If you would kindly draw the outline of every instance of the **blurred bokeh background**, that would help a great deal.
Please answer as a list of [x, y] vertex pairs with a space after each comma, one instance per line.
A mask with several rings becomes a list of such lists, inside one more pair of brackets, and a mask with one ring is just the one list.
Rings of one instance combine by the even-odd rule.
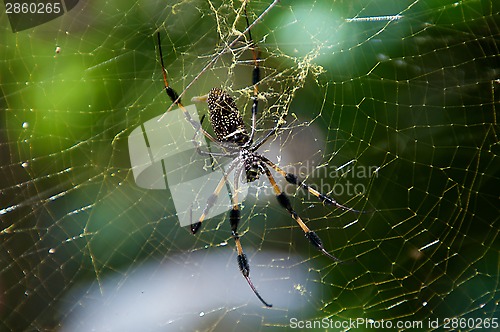
[[[184, 103], [219, 86], [233, 94], [246, 122], [250, 124], [252, 55], [248, 36], [241, 36], [230, 50], [226, 47], [247, 28], [241, 1], [83, 1], [68, 13], [42, 25], [14, 33], [4, 10], [0, 15], [0, 329], [5, 331], [146, 330], [283, 330], [290, 326], [290, 319], [346, 321], [359, 318], [390, 321], [422, 321], [426, 330], [428, 322], [454, 317], [470, 325], [499, 317], [500, 283], [499, 197], [500, 173], [497, 113], [500, 96], [499, 25], [500, 4], [493, 0], [435, 1], [280, 1], [251, 28], [254, 41], [259, 45], [261, 73], [258, 135], [263, 135], [283, 113], [289, 114], [282, 134], [263, 147], [262, 153], [344, 204], [369, 213], [357, 214], [326, 207], [299, 190], [285, 186], [298, 213], [322, 239], [328, 251], [347, 262], [337, 265], [311, 247], [298, 226], [267, 192], [266, 181], [259, 181], [243, 205], [240, 233], [252, 267], [252, 276], [263, 297], [275, 306], [263, 309], [239, 273], [227, 215], [207, 220], [196, 237], [179, 225], [169, 190], [143, 190], [134, 183], [128, 149], [128, 134], [146, 121], [165, 112], [171, 103], [164, 92], [155, 34], [159, 30], [171, 86], [184, 93]], [[271, 5], [271, 1], [247, 1], [248, 18], [252, 23]], [[204, 105], [197, 106], [201, 115], [207, 112]]]

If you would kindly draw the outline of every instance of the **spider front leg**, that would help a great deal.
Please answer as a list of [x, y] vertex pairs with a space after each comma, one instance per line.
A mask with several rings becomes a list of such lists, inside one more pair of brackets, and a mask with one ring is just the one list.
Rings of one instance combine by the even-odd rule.
[[291, 215], [294, 220], [296, 221], [303, 231], [305, 235], [309, 240], [311, 244], [325, 255], [331, 259], [337, 262], [342, 262], [341, 260], [326, 251], [319, 236], [313, 231], [308, 228], [292, 207], [289, 199], [284, 192], [281, 191], [270, 171], [268, 167], [263, 163], [261, 164], [265, 171], [265, 173], [269, 180], [274, 190], [277, 199], [281, 206], [285, 208]]
[[178, 93], [170, 86], [168, 81], [167, 72], [165, 68], [162, 51], [161, 44], [160, 32], [157, 32], [157, 39], [159, 55], [160, 60], [165, 91], [173, 104], [177, 105], [183, 112], [186, 119], [192, 126], [196, 131], [201, 131], [206, 138], [213, 142], [217, 141], [207, 132], [202, 128], [200, 123], [196, 122], [191, 116], [187, 110], [183, 105], [180, 97]]
[[260, 81], [260, 76], [259, 55], [260, 51], [257, 45], [254, 41], [251, 32], [249, 28], [250, 25], [246, 8], [246, 3], [244, 7], [245, 18], [248, 29], [248, 36], [251, 43], [251, 51], [252, 49], [254, 67], [252, 71], [252, 83], [253, 87], [252, 106], [251, 110], [252, 116], [252, 126], [251, 131], [250, 138], [245, 146], [246, 147], [250, 146], [253, 141], [256, 129], [256, 120], [258, 108], [258, 84]]
[[237, 185], [240, 173], [241, 172], [236, 172], [235, 177], [235, 189], [232, 198], [232, 209], [230, 212], [230, 220], [231, 230], [232, 236], [235, 242], [237, 251], [237, 259], [239, 268], [243, 276], [246, 280], [252, 290], [259, 299], [264, 305], [268, 307], [272, 307], [272, 304], [267, 303], [261, 296], [253, 284], [249, 276], [250, 268], [247, 257], [243, 251], [241, 244], [239, 235], [237, 231], [240, 219], [240, 211], [238, 201], [238, 187]]

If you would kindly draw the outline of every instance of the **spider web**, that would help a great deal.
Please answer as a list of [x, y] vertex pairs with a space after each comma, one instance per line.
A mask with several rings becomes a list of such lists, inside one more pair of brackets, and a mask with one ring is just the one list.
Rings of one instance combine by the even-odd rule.
[[[163, 87], [154, 34], [159, 31], [171, 86], [183, 94], [184, 103], [219, 86], [234, 96], [246, 123], [250, 125], [252, 54], [240, 1], [117, 1], [81, 3], [64, 16], [40, 26], [12, 34], [5, 13], [0, 18], [2, 33], [0, 64], [1, 90], [0, 301], [1, 329], [7, 331], [32, 330], [235, 330], [288, 329], [295, 323], [337, 324], [359, 320], [364, 324], [423, 324], [420, 329], [446, 327], [466, 330], [499, 317], [499, 154], [497, 116], [500, 80], [498, 3], [491, 1], [325, 1], [297, 2], [283, 0], [271, 8], [271, 1], [250, 1], [247, 8], [253, 36], [260, 48], [262, 78], [259, 88], [258, 138], [263, 136], [283, 114], [288, 114], [282, 132], [258, 151], [344, 205], [369, 212], [362, 215], [324, 206], [312, 196], [279, 180], [299, 215], [322, 238], [326, 250], [346, 262], [338, 265], [310, 246], [295, 222], [277, 203], [265, 178], [253, 184], [243, 204], [239, 231], [249, 259], [253, 281], [263, 298], [275, 306], [264, 309], [239, 273], [227, 215], [207, 219], [196, 237], [179, 225], [170, 191], [138, 188], [131, 169], [127, 139], [135, 128], [166, 111], [170, 104]], [[318, 328], [363, 328], [377, 326], [313, 325]], [[199, 104], [198, 111], [205, 115], [207, 106]]]

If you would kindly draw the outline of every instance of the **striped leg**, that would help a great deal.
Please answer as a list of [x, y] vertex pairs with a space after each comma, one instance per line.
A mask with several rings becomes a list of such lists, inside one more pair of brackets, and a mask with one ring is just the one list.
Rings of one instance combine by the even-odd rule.
[[189, 113], [182, 103], [178, 93], [170, 86], [168, 81], [167, 74], [164, 64], [162, 51], [161, 44], [160, 34], [158, 31], [157, 36], [158, 46], [163, 78], [164, 82], [165, 90], [171, 101], [179, 107], [183, 112], [186, 118], [190, 123], [196, 131], [201, 131], [212, 143], [217, 141], [207, 132], [202, 128], [201, 129], [201, 124], [192, 119], [191, 115]]
[[200, 217], [197, 222], [191, 224], [191, 231], [194, 235], [198, 231], [209, 212], [216, 202], [222, 189], [227, 181], [227, 175], [237, 166], [239, 162], [239, 158], [236, 158], [230, 163], [228, 167], [213, 193], [207, 199], [205, 207]]
[[238, 172], [236, 172], [235, 181], [235, 189], [232, 198], [232, 209], [230, 212], [230, 221], [232, 236], [235, 242], [237, 251], [237, 260], [239, 268], [243, 276], [246, 280], [252, 290], [259, 299], [264, 305], [268, 307], [272, 307], [272, 304], [267, 303], [261, 296], [252, 282], [249, 275], [250, 271], [250, 266], [249, 266], [247, 257], [243, 251], [239, 235], [237, 231], [240, 219], [240, 212], [238, 200], [238, 186], [237, 186], [239, 178]]
[[265, 172], [274, 190], [277, 199], [281, 206], [285, 208], [291, 215], [294, 220], [296, 221], [303, 231], [305, 235], [309, 240], [311, 244], [325, 255], [331, 259], [337, 262], [342, 262], [341, 260], [329, 253], [325, 250], [321, 240], [317, 234], [313, 231], [308, 228], [292, 207], [289, 199], [284, 192], [281, 191], [270, 171], [268, 167], [262, 162], [262, 166], [265, 170]]
[[247, 144], [251, 145], [255, 134], [256, 126], [256, 119], [258, 108], [258, 84], [260, 80], [259, 54], [259, 50], [257, 45], [254, 41], [251, 34], [251, 30], [249, 28], [250, 25], [246, 8], [246, 3], [244, 9], [245, 15], [245, 19], [247, 24], [248, 30], [248, 34], [251, 44], [251, 48], [252, 50], [254, 67], [252, 73], [252, 83], [253, 87], [252, 108], [251, 110], [252, 114], [252, 126], [251, 131], [250, 138]]
[[339, 203], [334, 199], [326, 195], [321, 193], [317, 190], [311, 187], [305, 183], [299, 180], [295, 174], [289, 173], [285, 171], [271, 161], [267, 158], [259, 154], [259, 158], [264, 161], [267, 165], [271, 166], [273, 169], [279, 173], [290, 183], [303, 188], [323, 202], [323, 204], [328, 205], [332, 205], [343, 210], [352, 212], [357, 213], [367, 213], [366, 211], [358, 210], [345, 206]]

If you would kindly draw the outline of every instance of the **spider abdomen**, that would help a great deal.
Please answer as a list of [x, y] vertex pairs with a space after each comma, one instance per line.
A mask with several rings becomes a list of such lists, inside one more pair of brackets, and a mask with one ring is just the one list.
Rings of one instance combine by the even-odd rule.
[[248, 142], [250, 138], [242, 118], [237, 108], [233, 98], [223, 90], [216, 88], [212, 88], [209, 92], [207, 100], [210, 119], [212, 126], [218, 140], [222, 142], [231, 142], [239, 145], [243, 145]]

